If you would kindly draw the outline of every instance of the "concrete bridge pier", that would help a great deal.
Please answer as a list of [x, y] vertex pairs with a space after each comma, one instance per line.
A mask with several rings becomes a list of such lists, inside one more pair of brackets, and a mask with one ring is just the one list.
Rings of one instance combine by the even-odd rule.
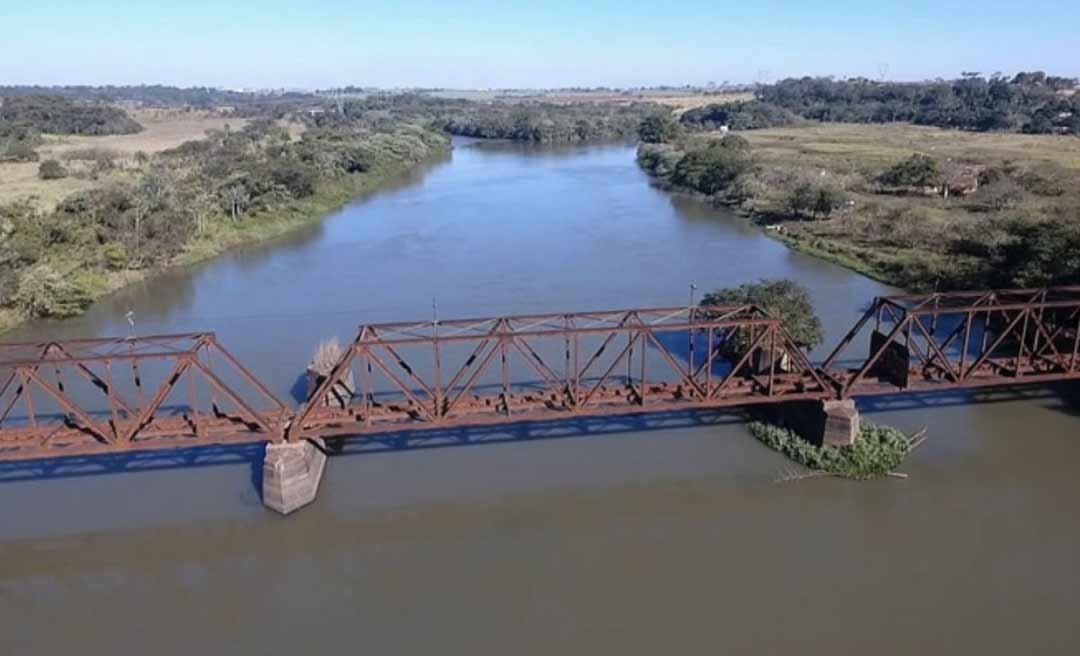
[[780, 404], [767, 410], [772, 413], [770, 419], [795, 431], [813, 444], [820, 445], [847, 446], [853, 445], [858, 437], [861, 426], [861, 418], [853, 399], [810, 401]]
[[288, 514], [314, 501], [325, 469], [327, 457], [323, 439], [316, 439], [276, 444], [272, 443], [266, 445], [263, 467], [262, 497], [264, 505], [284, 515]]

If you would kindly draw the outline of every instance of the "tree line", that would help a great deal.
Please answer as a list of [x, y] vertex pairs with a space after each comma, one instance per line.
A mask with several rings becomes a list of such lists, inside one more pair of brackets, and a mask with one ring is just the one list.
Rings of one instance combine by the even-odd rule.
[[[644, 117], [666, 111], [652, 103], [613, 104], [607, 103], [484, 102], [441, 98], [422, 93], [374, 94], [362, 99], [352, 99], [341, 105], [345, 117], [391, 117], [425, 121], [432, 127], [454, 135], [486, 139], [500, 139], [539, 143], [568, 143], [635, 138], [641, 121]], [[321, 120], [334, 120], [331, 111]]]
[[77, 85], [44, 86], [36, 85], [0, 85], [0, 97], [9, 98], [27, 96], [55, 96], [72, 100], [105, 103], [129, 102], [152, 107], [172, 108], [179, 107], [209, 108], [224, 106], [241, 106], [272, 101], [309, 101], [315, 99], [314, 95], [302, 92], [261, 93], [228, 90], [209, 87], [180, 87], [161, 85], [109, 85], [99, 86]]
[[885, 82], [859, 78], [844, 80], [820, 77], [789, 78], [757, 89], [757, 100], [790, 111], [804, 118], [829, 122], [873, 123], [906, 122], [922, 125], [978, 131], [1018, 131], [1043, 134], [1058, 132], [1080, 134], [1080, 96], [1073, 92], [1077, 86], [1077, 79], [1047, 75], [1042, 72], [1024, 72], [1010, 78], [999, 75], [987, 77], [969, 72], [958, 79], [921, 82]]
[[121, 109], [99, 103], [77, 102], [58, 96], [32, 95], [4, 98], [0, 107], [0, 135], [22, 132], [96, 136], [118, 134], [132, 134], [141, 131], [142, 127]]
[[908, 122], [913, 124], [974, 131], [1004, 131], [1037, 134], [1080, 134], [1080, 99], [1076, 79], [1048, 75], [1042, 72], [1025, 72], [1009, 78], [998, 75], [987, 77], [972, 73], [951, 81], [903, 82], [877, 81], [861, 78], [839, 80], [829, 77], [791, 78], [757, 88], [754, 100], [735, 103], [713, 104], [687, 110], [679, 120], [687, 129], [714, 130], [726, 126], [734, 130], [759, 129], [796, 125], [806, 119], [827, 122], [872, 123]]

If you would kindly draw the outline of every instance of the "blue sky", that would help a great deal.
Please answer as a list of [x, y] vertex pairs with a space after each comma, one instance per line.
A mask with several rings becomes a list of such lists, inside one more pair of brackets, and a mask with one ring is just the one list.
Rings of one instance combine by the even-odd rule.
[[1080, 2], [1052, 0], [960, 2], [952, 0], [790, 2], [775, 0], [738, 2], [682, 0], [660, 2], [557, 0], [527, 2], [474, 0], [368, 2], [319, 0], [206, 2], [201, 0], [114, 0], [50, 1], [0, 0], [0, 83], [58, 84], [155, 83], [236, 87], [307, 87], [351, 84], [386, 86], [502, 87], [597, 85], [621, 86], [767, 80], [804, 74], [918, 79], [955, 76], [965, 69], [986, 72], [1040, 69], [1059, 75], [1080, 76]]

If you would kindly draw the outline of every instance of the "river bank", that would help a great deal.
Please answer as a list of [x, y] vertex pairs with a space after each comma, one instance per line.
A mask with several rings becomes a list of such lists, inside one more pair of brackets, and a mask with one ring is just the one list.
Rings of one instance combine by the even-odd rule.
[[642, 144], [637, 158], [643, 169], [668, 188], [703, 192], [716, 204], [731, 208], [770, 228], [767, 232], [792, 248], [893, 285], [914, 291], [1070, 284], [1080, 281], [1080, 266], [1072, 255], [1080, 245], [1080, 140], [1067, 136], [962, 132], [900, 124], [878, 125], [814, 124], [799, 127], [741, 131], [731, 138], [744, 145], [741, 160], [723, 159], [723, 133], [693, 132], [680, 135], [668, 143]]
[[[20, 262], [21, 251], [33, 253], [28, 264], [5, 271], [4, 307], [0, 309], [0, 332], [6, 332], [35, 316], [78, 316], [98, 300], [136, 282], [145, 281], [172, 269], [205, 261], [235, 247], [271, 239], [315, 222], [346, 203], [378, 190], [417, 167], [447, 156], [451, 148], [449, 137], [433, 132], [408, 128], [386, 136], [377, 133], [361, 145], [372, 144], [362, 169], [355, 172], [274, 171], [265, 174], [276, 180], [281, 191], [262, 192], [267, 200], [255, 204], [254, 193], [242, 192], [250, 211], [213, 219], [215, 208], [205, 189], [218, 182], [188, 182], [182, 177], [194, 166], [208, 166], [176, 154], [186, 149], [204, 151], [203, 142], [191, 142], [173, 151], [167, 151], [137, 171], [124, 173], [125, 181], [112, 177], [86, 192], [65, 199], [51, 212], [41, 212], [29, 204], [12, 204], [2, 209], [8, 233], [16, 236], [13, 244], [3, 244], [15, 253], [14, 262]], [[134, 251], [127, 231], [100, 216], [110, 210], [117, 214], [116, 222], [127, 223], [125, 213], [134, 212]], [[161, 226], [140, 229], [139, 222], [146, 222], [156, 210], [163, 216]], [[166, 198], [158, 208], [141, 209], [145, 196]], [[245, 175], [229, 171], [239, 188], [252, 184]], [[182, 220], [192, 227], [177, 236], [171, 224]], [[132, 200], [111, 200], [109, 194], [131, 194]], [[149, 246], [149, 254], [141, 258], [140, 237], [144, 247]], [[125, 263], [140, 255], [138, 267]], [[318, 154], [325, 159], [334, 155], [330, 150]], [[117, 203], [130, 203], [131, 210], [122, 209]], [[36, 234], [46, 235], [34, 244]], [[292, 193], [292, 185], [304, 190]], [[232, 134], [226, 129], [224, 141]]]

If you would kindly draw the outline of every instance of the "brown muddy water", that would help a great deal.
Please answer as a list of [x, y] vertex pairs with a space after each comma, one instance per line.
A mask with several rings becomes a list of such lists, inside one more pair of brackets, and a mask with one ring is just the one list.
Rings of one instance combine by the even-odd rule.
[[[262, 456], [258, 447], [99, 461], [50, 471], [36, 465], [0, 465], [0, 654], [296, 654], [369, 652], [382, 654], [975, 653], [1077, 653], [1080, 598], [1080, 404], [1075, 390], [1060, 388], [878, 400], [864, 405], [868, 418], [910, 430], [928, 427], [930, 438], [902, 469], [911, 477], [859, 483], [828, 479], [776, 484], [790, 464], [749, 437], [736, 415], [703, 414], [475, 430], [468, 446], [358, 453], [331, 458], [317, 503], [285, 519], [262, 508], [255, 483]], [[809, 286], [834, 342], [882, 285], [790, 251], [730, 214], [651, 188], [627, 145], [545, 149], [460, 142], [451, 159], [400, 181], [398, 186], [334, 213], [318, 226], [123, 290], [74, 321], [29, 324], [6, 338], [128, 334], [125, 312], [133, 310], [138, 333], [214, 329], [223, 343], [288, 398], [316, 342], [329, 335], [349, 340], [360, 322], [430, 317], [433, 296], [443, 317], [683, 304], [693, 281], [702, 289], [785, 275]]]

